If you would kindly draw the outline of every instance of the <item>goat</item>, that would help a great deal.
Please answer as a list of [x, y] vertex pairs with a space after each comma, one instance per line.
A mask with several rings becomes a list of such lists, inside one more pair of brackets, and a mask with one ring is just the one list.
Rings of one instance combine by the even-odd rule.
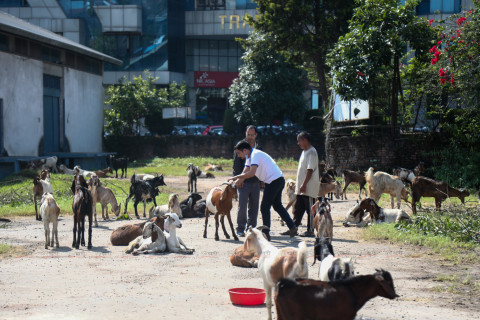
[[344, 196], [345, 200], [347, 200], [347, 197], [346, 190], [350, 183], [355, 183], [359, 185], [359, 199], [361, 199], [361, 193], [362, 189], [364, 190], [365, 194], [365, 196], [367, 196], [367, 192], [365, 188], [366, 180], [364, 174], [357, 172], [349, 170], [345, 170], [343, 171], [344, 183], [344, 187], [342, 192]]
[[145, 223], [142, 231], [142, 235], [139, 236], [130, 242], [125, 250], [125, 253], [131, 253], [135, 255], [142, 253], [146, 254], [163, 252], [167, 249], [166, 238], [164, 232], [153, 222], [149, 221]]
[[36, 219], [36, 220], [41, 221], [41, 215], [39, 215], [37, 207], [37, 198], [42, 198], [44, 193], [53, 193], [53, 189], [51, 184], [50, 181], [50, 175], [49, 171], [45, 169], [41, 171], [40, 176], [33, 179], [33, 199], [35, 207]]
[[91, 178], [94, 174], [95, 176], [95, 172], [91, 171], [89, 171], [81, 169], [81, 167], [77, 165], [78, 166], [75, 166], [73, 170], [74, 172], [74, 174], [79, 174], [83, 176], [85, 178]]
[[[340, 199], [341, 196], [343, 200], [343, 194], [341, 186], [339, 182], [337, 181], [332, 181], [334, 182], [326, 183], [320, 183], [319, 191], [318, 196], [320, 197], [324, 197], [329, 194], [334, 192], [335, 194], [336, 199]], [[333, 195], [329, 195], [330, 200], [333, 200]]]
[[113, 172], [111, 168], [109, 167], [107, 168], [106, 168], [102, 170], [97, 170], [93, 171], [95, 175], [99, 177], [99, 178], [103, 178], [107, 177], [108, 172], [109, 173], [113, 174]]
[[176, 235], [176, 229], [183, 227], [178, 217], [175, 213], [171, 212], [166, 214], [165, 215], [166, 219], [165, 220], [165, 229], [169, 230], [166, 236], [166, 242], [167, 248], [169, 252], [178, 253], [182, 253], [191, 254], [196, 250], [188, 248], [181, 238]]
[[316, 238], [314, 250], [315, 256], [314, 261], [314, 265], [317, 258], [320, 260], [321, 264], [319, 270], [318, 276], [320, 280], [325, 281], [331, 281], [352, 278], [354, 275], [354, 268], [353, 263], [351, 258], [342, 258], [334, 257], [333, 248], [330, 241], [324, 238]]
[[397, 200], [397, 208], [400, 209], [401, 199], [408, 201], [408, 193], [404, 186], [402, 181], [397, 177], [384, 172], [379, 171], [374, 174], [371, 166], [365, 174], [365, 178], [368, 184], [368, 190], [369, 196], [375, 200], [375, 202], [379, 202], [382, 193], [386, 193], [390, 194], [391, 200], [391, 204], [392, 210], [394, 207], [394, 196]]
[[[85, 216], [88, 216], [89, 221], [88, 238], [88, 243], [87, 248], [92, 249], [92, 219], [93, 214], [92, 210], [93, 200], [87, 184], [83, 176], [78, 174], [76, 174], [72, 184], [71, 189], [74, 194], [74, 200], [73, 198], [72, 208], [74, 215], [73, 242], [72, 246], [79, 250], [79, 245], [85, 246], [84, 230], [85, 228]], [[78, 230], [78, 236], [77, 233], [77, 228]]]
[[43, 170], [48, 169], [54, 172], [55, 173], [57, 173], [57, 165], [58, 157], [56, 156], [46, 158], [32, 161], [30, 164], [30, 168], [34, 169], [35, 170], [39, 169]]
[[[54, 245], [54, 239], [55, 241], [57, 249], [59, 247], [58, 234], [57, 228], [58, 222], [58, 218], [60, 213], [60, 209], [55, 200], [52, 194], [47, 192], [43, 194], [41, 201], [40, 214], [44, 222], [45, 240], [45, 249], [48, 249], [49, 244], [52, 248]], [[49, 224], [52, 223], [52, 233], [50, 239], [50, 233]]]
[[94, 175], [89, 179], [88, 183], [89, 189], [92, 195], [93, 203], [94, 216], [95, 226], [98, 226], [96, 215], [96, 203], [100, 203], [102, 208], [102, 217], [104, 221], [109, 220], [108, 211], [108, 204], [110, 204], [111, 210], [118, 218], [121, 210], [121, 205], [118, 205], [116, 198], [112, 190], [107, 187], [102, 186], [101, 182], [98, 176]]
[[178, 198], [178, 194], [172, 193], [171, 193], [169, 197], [169, 200], [168, 204], [163, 205], [155, 207], [152, 207], [149, 212], [149, 218], [151, 218], [154, 216], [162, 216], [167, 213], [170, 212], [176, 213], [180, 218], [184, 218], [183, 217]]
[[205, 171], [213, 171], [217, 172], [219, 171], [223, 171], [223, 170], [222, 166], [208, 163], [204, 170]]
[[423, 162], [419, 162], [419, 164], [415, 167], [413, 171], [415, 175], [416, 176], [420, 176], [422, 172], [424, 172], [426, 169]]
[[307, 252], [307, 248], [305, 242], [301, 242], [297, 249], [292, 247], [278, 248], [269, 243], [261, 230], [267, 227], [262, 226], [255, 229], [249, 226], [245, 241], [247, 244], [247, 250], [252, 248], [259, 257], [258, 266], [263, 282], [266, 294], [267, 318], [271, 320], [272, 316], [272, 291], [279, 280], [283, 278], [287, 278], [294, 279], [298, 277], [308, 277]]
[[[285, 185], [285, 189], [288, 201], [286, 207], [284, 208], [288, 211], [289, 208], [292, 207], [292, 216], [295, 205], [296, 201], [296, 196], [295, 191], [296, 187], [296, 183], [293, 179], [288, 179]], [[285, 226], [285, 222], [281, 219], [280, 222], [282, 226]]]
[[118, 157], [114, 155], [110, 155], [109, 157], [110, 167], [112, 167], [115, 172], [115, 178], [118, 178], [118, 174], [117, 171], [121, 169], [121, 178], [123, 178], [125, 173], [125, 177], [127, 177], [128, 157]]
[[[155, 197], [158, 195], [158, 186], [166, 186], [163, 175], [156, 176], [156, 177], [150, 180], [145, 181], [136, 179], [135, 173], [131, 178], [131, 182], [130, 191], [125, 204], [125, 209], [124, 213], [127, 214], [127, 209], [129, 200], [134, 196], [134, 203], [135, 217], [140, 218], [137, 211], [137, 206], [139, 202], [143, 200], [152, 199], [155, 207], [157, 206]], [[143, 217], [146, 217], [145, 213], [146, 209], [146, 205], [144, 201], [144, 212]]]
[[[343, 225], [347, 227], [352, 226], [362, 227], [369, 223], [396, 223], [402, 220], [410, 222], [412, 221], [410, 217], [404, 210], [400, 209], [385, 209], [378, 206], [374, 199], [370, 198], [366, 198], [352, 208], [346, 215]], [[369, 216], [364, 214], [369, 213]]]
[[234, 266], [249, 268], [257, 268], [258, 266], [258, 260], [259, 258], [254, 249], [248, 249], [247, 247], [247, 243], [245, 240], [244, 244], [235, 249], [233, 254], [231, 255], [230, 260], [231, 264]]
[[333, 220], [331, 214], [331, 209], [330, 205], [325, 198], [322, 202], [317, 200], [313, 206], [311, 211], [314, 217], [313, 222], [314, 228], [316, 231], [316, 237], [319, 238], [323, 237], [329, 239], [330, 243], [333, 239]]
[[215, 235], [215, 240], [218, 241], [219, 239], [218, 233], [219, 221], [219, 215], [221, 215], [221, 222], [223, 231], [226, 238], [231, 239], [225, 227], [224, 220], [225, 216], [227, 216], [232, 232], [234, 238], [237, 242], [239, 240], [234, 229], [233, 224], [231, 218], [230, 212], [233, 206], [232, 202], [234, 198], [238, 199], [237, 195], [237, 191], [235, 186], [233, 182], [230, 184], [226, 184], [226, 186], [223, 190], [219, 187], [215, 187], [211, 189], [207, 196], [206, 202], [205, 219], [205, 227], [203, 237], [206, 238], [207, 234], [208, 220], [210, 212], [215, 215], [215, 224], [216, 228]]
[[205, 216], [206, 206], [206, 202], [207, 201], [203, 200], [199, 202], [198, 202], [192, 206], [181, 204], [180, 205], [181, 211], [182, 209], [182, 214], [184, 218], [190, 218], [203, 217]]
[[393, 174], [394, 176], [398, 176], [405, 184], [411, 184], [411, 183], [415, 177], [415, 175], [413, 171], [411, 170], [399, 167], [393, 169]]
[[190, 218], [202, 216], [203, 216], [205, 211], [204, 207], [202, 212], [198, 210], [197, 201], [199, 201], [202, 197], [200, 194], [196, 193], [191, 193], [188, 197], [188, 198], [181, 201], [180, 203], [180, 207], [182, 214], [183, 218]]
[[73, 169], [71, 169], [67, 168], [64, 164], [61, 164], [59, 167], [59, 171], [62, 173], [70, 175], [75, 175], [75, 173]]
[[413, 214], [416, 214], [416, 203], [419, 202], [421, 197], [434, 197], [436, 210], [441, 210], [441, 204], [446, 198], [451, 197], [458, 197], [464, 205], [465, 197], [469, 197], [470, 193], [466, 190], [462, 189], [458, 190], [450, 186], [446, 183], [442, 181], [436, 181], [432, 179], [420, 176], [418, 176], [413, 180], [411, 189], [412, 193], [412, 210]]
[[195, 173], [198, 178], [215, 178], [215, 177], [212, 173], [208, 172], [205, 173], [200, 170], [198, 166], [195, 166]]
[[195, 166], [191, 163], [189, 163], [187, 168], [188, 174], [187, 172], [188, 178], [187, 192], [197, 192], [197, 175]]
[[373, 275], [366, 275], [354, 277], [349, 279], [327, 282], [309, 279], [299, 279], [295, 280], [287, 279], [283, 279], [278, 282], [276, 286], [277, 292], [275, 299], [275, 303], [279, 320], [292, 319], [329, 320], [353, 320], [358, 312], [364, 305], [368, 301], [377, 296], [381, 296], [390, 299], [398, 297], [395, 291], [393, 280], [389, 272], [377, 269]]
[[[133, 240], [142, 234], [144, 226], [147, 221], [145, 221], [144, 221], [136, 224], [124, 225], [119, 227], [113, 231], [110, 237], [110, 242], [115, 246], [120, 246], [127, 245]], [[148, 221], [155, 223], [160, 229], [164, 230], [164, 218], [160, 217], [154, 217]]]

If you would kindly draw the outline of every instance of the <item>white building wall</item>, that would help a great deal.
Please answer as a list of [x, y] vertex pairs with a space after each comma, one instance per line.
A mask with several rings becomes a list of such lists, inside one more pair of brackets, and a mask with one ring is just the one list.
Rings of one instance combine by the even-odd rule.
[[69, 142], [70, 148], [70, 152], [102, 152], [103, 113], [104, 109], [102, 80], [101, 76], [79, 71], [74, 69], [65, 68], [64, 78], [65, 116], [66, 121], [65, 128], [65, 134]]
[[38, 149], [39, 143], [43, 135], [43, 62], [2, 52], [0, 52], [0, 97], [4, 102], [4, 117], [3, 121], [4, 129], [4, 147], [9, 156], [38, 156]]

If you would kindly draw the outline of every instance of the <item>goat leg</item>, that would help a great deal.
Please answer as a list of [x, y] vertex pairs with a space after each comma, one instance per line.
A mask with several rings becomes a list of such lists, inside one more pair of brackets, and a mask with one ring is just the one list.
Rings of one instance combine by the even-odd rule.
[[[239, 240], [237, 236], [235, 230], [234, 232], [234, 228], [231, 218], [230, 213], [228, 213], [227, 216], [231, 229], [232, 233], [233, 236], [236, 241], [240, 241]], [[223, 225], [223, 222], [222, 223]]]
[[[220, 220], [224, 234], [226, 238], [226, 239], [230, 239], [230, 237], [225, 227], [224, 220], [225, 216], [226, 215], [222, 214]], [[235, 234], [234, 232], [233, 234]]]
[[215, 235], [215, 240], [218, 241], [219, 241], [218, 231], [219, 225], [219, 220], [218, 216], [219, 216], [218, 210], [216, 214], [215, 212], [215, 228], [216, 226]]
[[76, 238], [77, 228], [77, 217], [75, 211], [74, 213], [74, 219], [73, 236], [73, 240], [72, 247], [76, 247], [74, 248], [78, 249]]
[[89, 222], [88, 237], [88, 245], [87, 247], [89, 250], [92, 249], [92, 214], [90, 214], [88, 218], [89, 218]]
[[205, 210], [205, 227], [204, 231], [203, 238], [207, 238], [207, 232], [208, 220], [210, 213], [207, 207]]

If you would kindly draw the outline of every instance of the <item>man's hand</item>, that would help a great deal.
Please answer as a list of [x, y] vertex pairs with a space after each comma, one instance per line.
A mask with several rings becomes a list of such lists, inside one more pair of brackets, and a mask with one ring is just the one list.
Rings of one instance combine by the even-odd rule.
[[235, 184], [237, 188], [242, 188], [244, 183], [244, 180], [243, 179], [239, 179], [235, 181]]
[[303, 183], [299, 190], [300, 193], [305, 193], [306, 191], [306, 185], [304, 184]]

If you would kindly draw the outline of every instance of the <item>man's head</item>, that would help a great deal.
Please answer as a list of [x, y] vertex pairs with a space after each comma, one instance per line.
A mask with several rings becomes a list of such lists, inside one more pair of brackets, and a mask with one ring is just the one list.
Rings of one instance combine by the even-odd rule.
[[236, 145], [234, 149], [238, 156], [239, 157], [242, 159], [244, 159], [251, 154], [251, 152], [252, 146], [245, 140], [240, 140]]
[[257, 135], [257, 131], [255, 126], [251, 125], [248, 125], [246, 129], [246, 140], [251, 146], [255, 146], [255, 142]]
[[303, 131], [297, 135], [297, 142], [299, 146], [302, 150], [306, 150], [310, 148], [311, 144], [311, 139], [310, 134], [305, 131]]

